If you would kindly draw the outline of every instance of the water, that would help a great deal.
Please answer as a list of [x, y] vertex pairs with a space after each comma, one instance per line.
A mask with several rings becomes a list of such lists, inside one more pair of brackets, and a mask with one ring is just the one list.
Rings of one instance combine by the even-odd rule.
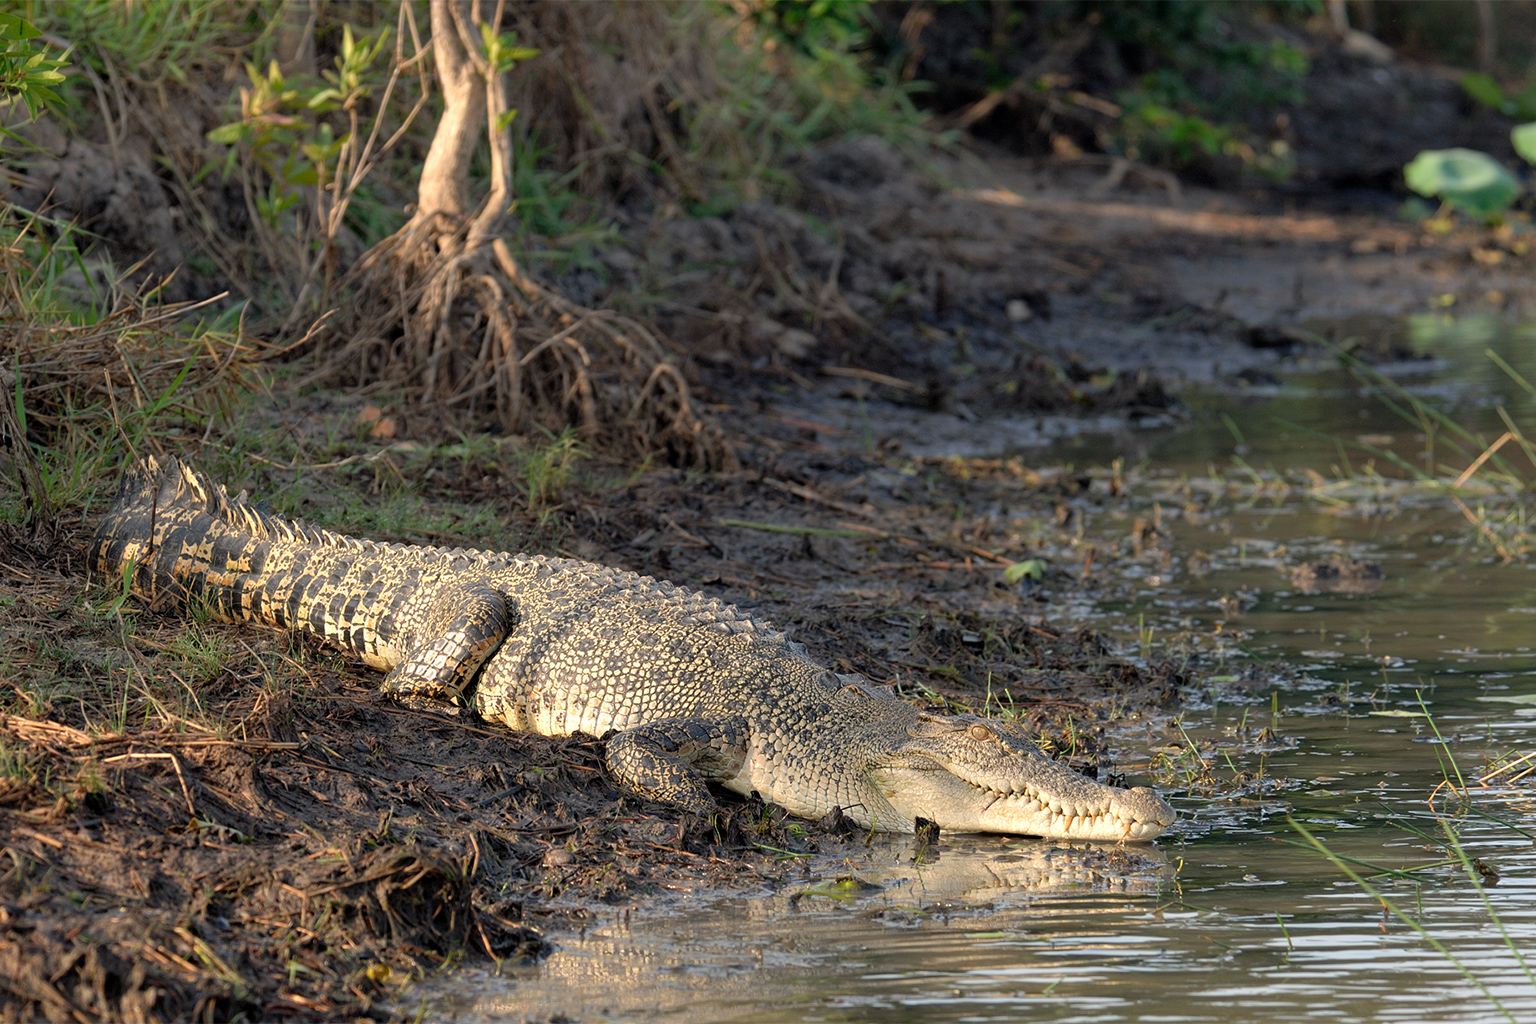
[[[805, 877], [778, 890], [737, 897], [703, 892], [665, 908], [599, 918], [542, 964], [461, 978], [437, 1010], [462, 1019], [800, 1021], [1485, 1021], [1536, 1019], [1536, 986], [1511, 947], [1536, 962], [1536, 778], [1477, 784], [1492, 759], [1536, 747], [1536, 569], [1501, 563], [1469, 545], [1466, 519], [1440, 497], [1362, 477], [1364, 460], [1275, 419], [1366, 442], [1422, 465], [1428, 438], [1367, 398], [1344, 376], [1323, 369], [1257, 395], [1200, 402], [1188, 427], [1174, 434], [1080, 440], [1062, 457], [1102, 465], [1137, 443], [1148, 465], [1142, 503], [1162, 506], [1170, 559], [1116, 578], [1103, 601], [1070, 611], [1131, 640], [1149, 628], [1152, 644], [1194, 643], [1233, 654], [1228, 681], [1192, 698], [1180, 732], [1161, 726], [1121, 734], [1115, 747], [1133, 770], [1156, 771], [1184, 817], [1178, 832], [1131, 860], [1103, 848], [1000, 837], [943, 837], [934, 861], [914, 865], [910, 840], [885, 840], [845, 862], [804, 864]], [[1414, 393], [1432, 394], [1496, 437], [1501, 402], [1526, 426], [1534, 409], [1481, 354], [1490, 345], [1535, 379], [1522, 337], [1492, 322], [1418, 322], [1413, 343], [1440, 358], [1394, 377]], [[1302, 594], [1282, 569], [1325, 554], [1370, 557], [1388, 576], [1372, 594]], [[1330, 483], [1309, 495], [1263, 488], [1223, 490], [1197, 478], [1236, 456], [1256, 471], [1311, 469]], [[1287, 815], [1344, 859], [1416, 872], [1413, 879], [1379, 875], [1371, 883], [1444, 949], [1440, 950], [1302, 840]], [[1430, 798], [1459, 828], [1462, 847], [1501, 876], [1481, 894], [1448, 856]], [[1473, 790], [1471, 807], [1446, 797], [1447, 758], [1453, 758]], [[1109, 536], [1126, 528], [1109, 518], [1088, 527]], [[1212, 767], [1200, 780], [1189, 742]]]

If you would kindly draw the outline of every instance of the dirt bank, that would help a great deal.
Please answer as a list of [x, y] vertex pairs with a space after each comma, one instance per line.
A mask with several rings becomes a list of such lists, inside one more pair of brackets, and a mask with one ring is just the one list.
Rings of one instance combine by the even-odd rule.
[[[284, 637], [142, 611], [84, 583], [75, 554], [85, 527], [67, 525], [63, 544], [41, 551], [16, 538], [5, 548], [0, 592], [9, 622], [5, 670], [15, 698], [0, 728], [6, 770], [0, 795], [8, 861], [0, 878], [10, 1019], [76, 1020], [387, 1016], [425, 972], [460, 959], [538, 956], [542, 930], [579, 918], [591, 902], [622, 903], [706, 887], [774, 886], [790, 873], [782, 852], [828, 852], [863, 841], [727, 795], [711, 821], [695, 821], [620, 793], [603, 770], [601, 740], [528, 737], [459, 716], [404, 709], [378, 697], [375, 677], [314, 646]], [[803, 438], [742, 473], [702, 480], [669, 471], [645, 474], [626, 486], [572, 497], [552, 513], [508, 517], [546, 547], [710, 588], [787, 625], [829, 665], [866, 674], [930, 705], [1016, 715], [1043, 732], [1055, 753], [1094, 775], [1114, 776], [1116, 756], [1102, 728], [1110, 714], [1152, 715], [1175, 702], [1190, 669], [1128, 661], [1095, 633], [1057, 628], [1034, 612], [1043, 594], [1094, 586], [1070, 525], [1075, 503], [1114, 501], [1109, 480], [1045, 479], [1013, 464], [916, 462], [894, 455], [841, 455]], [[440, 503], [512, 504], [511, 480], [433, 455], [403, 462], [399, 467], [425, 511]], [[305, 489], [313, 507], [358, 494], [355, 476], [316, 472]], [[1041, 560], [1040, 578], [1007, 583], [1002, 568], [1027, 556]], [[1042, 528], [1020, 534], [1022, 511]], [[251, 484], [274, 486], [269, 466]]]
[[[884, 143], [854, 138], [800, 160], [795, 198], [695, 219], [668, 207], [619, 214], [620, 240], [600, 256], [606, 271], [569, 271], [561, 282], [580, 302], [614, 305], [658, 321], [691, 360], [694, 384], [735, 448], [740, 468], [711, 475], [590, 460], [567, 487], [533, 484], [536, 449], [526, 439], [460, 438], [384, 397], [284, 391], [252, 400], [224, 431], [186, 439], [186, 453], [290, 511], [332, 528], [385, 540], [514, 547], [591, 559], [717, 592], [788, 628], [830, 667], [862, 673], [928, 705], [1015, 716], [1042, 732], [1047, 749], [1085, 771], [1113, 780], [1130, 722], [1152, 742], [1206, 661], [1145, 664], [1100, 635], [1047, 620], [1045, 608], [1088, 604], [1117, 567], [1155, 567], [1173, 557], [1157, 519], [1126, 506], [1121, 468], [1066, 472], [1031, 465], [1028, 446], [1087, 427], [1146, 432], [1176, 425], [1182, 387], [1242, 388], [1322, 354], [1311, 334], [1401, 355], [1392, 336], [1355, 339], [1349, 317], [1468, 308], [1519, 314], [1532, 306], [1527, 246], [1513, 231], [1426, 235], [1410, 223], [1262, 194], [1214, 193], [1099, 158], [943, 157], [921, 171]], [[1, 917], [6, 1019], [115, 1020], [392, 1016], [424, 973], [461, 960], [538, 956], [549, 930], [570, 926], [595, 902], [621, 904], [704, 887], [777, 886], [789, 871], [782, 851], [832, 853], [861, 839], [722, 794], [719, 814], [700, 822], [619, 793], [605, 773], [601, 739], [549, 740], [390, 704], [375, 693], [378, 678], [312, 645], [248, 630], [166, 617], [84, 583], [78, 553], [90, 521], [66, 523], [56, 544], [9, 535], [0, 547], [0, 604], [8, 621], [0, 674], [11, 690], [0, 723]], [[1126, 518], [1115, 544], [1085, 540], [1083, 516]], [[123, 192], [120, 221], [149, 206], [139, 191]]]

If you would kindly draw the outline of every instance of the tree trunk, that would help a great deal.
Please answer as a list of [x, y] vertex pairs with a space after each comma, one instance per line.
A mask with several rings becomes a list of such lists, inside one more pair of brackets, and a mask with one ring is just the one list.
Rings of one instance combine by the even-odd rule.
[[[320, 338], [322, 365], [315, 378], [346, 384], [386, 382], [410, 396], [421, 413], [472, 427], [490, 417], [498, 429], [509, 433], [577, 427], [588, 440], [666, 456], [673, 464], [733, 465], [730, 448], [694, 412], [686, 380], [659, 339], [642, 324], [608, 311], [585, 309], [523, 274], [502, 234], [513, 197], [513, 146], [506, 114], [509, 108], [508, 76], [492, 67], [482, 47], [482, 25], [500, 34], [503, 0], [486, 20], [479, 0], [431, 0], [432, 49], [445, 108], [422, 169], [415, 212], [406, 226], [358, 260], [341, 287], [352, 294], [346, 313]], [[469, 190], [469, 170], [475, 147], [483, 135], [490, 142], [491, 178], [488, 194], [476, 209]]]
[[460, 0], [433, 0], [430, 13], [433, 51], [439, 84], [444, 96], [444, 111], [422, 168], [415, 219], [420, 222], [441, 214], [460, 219], [469, 214], [468, 172], [474, 149], [484, 130], [486, 111], [486, 82], [467, 51], [459, 29], [459, 22], [468, 20]]
[[1479, 26], [1477, 54], [1479, 70], [1492, 75], [1497, 69], [1497, 33], [1495, 23], [1494, 7], [1491, 0], [1474, 0]]

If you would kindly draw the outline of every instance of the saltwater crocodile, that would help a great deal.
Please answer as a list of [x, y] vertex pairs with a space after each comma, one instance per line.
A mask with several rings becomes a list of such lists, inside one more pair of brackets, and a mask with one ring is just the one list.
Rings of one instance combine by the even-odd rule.
[[99, 579], [120, 580], [144, 600], [201, 604], [215, 618], [312, 633], [386, 673], [382, 689], [400, 699], [453, 701], [512, 728], [550, 735], [607, 734], [607, 765], [624, 787], [701, 815], [714, 809], [706, 780], [816, 820], [837, 809], [865, 829], [909, 833], [921, 817], [948, 829], [1104, 840], [1149, 840], [1174, 820], [1173, 810], [1152, 790], [1105, 787], [1042, 756], [1027, 734], [1010, 724], [967, 715], [931, 715], [855, 677], [833, 675], [781, 631], [715, 598], [643, 576], [578, 560], [361, 541], [272, 515], [174, 459], [148, 458], [128, 469], [89, 549], [89, 568]]

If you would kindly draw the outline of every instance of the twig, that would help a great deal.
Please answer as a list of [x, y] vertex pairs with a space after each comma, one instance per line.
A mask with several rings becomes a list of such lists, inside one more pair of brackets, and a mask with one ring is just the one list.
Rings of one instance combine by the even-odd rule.
[[904, 390], [915, 391], [923, 391], [924, 387], [899, 378], [857, 367], [823, 365], [820, 371], [829, 376], [859, 379], [873, 383]]
[[720, 550], [717, 545], [694, 534], [680, 525], [670, 516], [664, 514], [660, 516], [660, 521], [686, 540], [693, 546], [718, 551]]
[[117, 738], [113, 737], [100, 740], [72, 727], [48, 721], [29, 719], [17, 716], [0, 716], [0, 728], [8, 728], [16, 732], [23, 741], [32, 742], [63, 742], [71, 746], [86, 746]]
[[103, 765], [112, 765], [131, 760], [163, 759], [171, 762], [174, 768], [190, 813], [195, 820], [196, 810], [180, 761], [175, 755], [168, 753], [127, 753], [102, 760]]
[[808, 501], [814, 502], [844, 513], [868, 518], [872, 515], [869, 510], [824, 496], [808, 486], [766, 477], [761, 482], [766, 486], [789, 493]]
[[58, 840], [22, 826], [13, 826], [13, 831], [17, 833], [54, 848], [62, 850], [64, 848], [64, 844]]

